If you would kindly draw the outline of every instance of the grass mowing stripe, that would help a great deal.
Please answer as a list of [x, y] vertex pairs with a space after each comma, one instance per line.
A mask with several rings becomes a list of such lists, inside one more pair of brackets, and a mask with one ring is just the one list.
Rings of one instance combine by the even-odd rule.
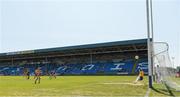
[[[117, 84], [104, 85], [100, 83], [132, 83], [136, 78], [136, 76], [61, 76], [56, 79], [51, 80], [47, 77], [42, 77], [42, 79], [41, 84], [35, 85], [33, 79], [29, 80], [25, 80], [23, 77], [7, 76], [0, 76], [0, 96], [113, 96], [111, 97], [118, 96], [142, 96], [146, 93], [147, 87], [147, 85], [143, 86], [137, 86], [122, 84], [117, 85]], [[145, 82], [147, 82], [147, 79], [145, 79]]]

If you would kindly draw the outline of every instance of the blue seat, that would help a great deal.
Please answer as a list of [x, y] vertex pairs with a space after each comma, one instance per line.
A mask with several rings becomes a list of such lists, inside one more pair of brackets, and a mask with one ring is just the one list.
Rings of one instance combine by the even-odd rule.
[[[55, 64], [38, 64], [34, 65], [30, 64], [25, 64], [25, 65], [9, 67], [7, 66], [1, 66], [0, 69], [0, 75], [22, 75], [23, 73], [24, 68], [28, 68], [30, 72], [31, 75], [34, 75], [34, 72], [37, 67], [41, 67], [41, 68], [43, 75], [46, 75], [49, 71], [54, 70], [55, 70], [57, 75], [70, 75], [68, 74], [75, 75], [87, 75], [92, 74], [90, 75], [103, 74], [115, 74], [113, 75], [120, 74], [135, 74], [139, 72], [139, 69], [142, 69], [145, 73], [146, 75], [148, 72], [148, 68], [147, 59], [138, 60], [138, 63], [135, 65], [134, 65], [135, 63], [135, 61], [131, 59], [116, 63], [110, 62], [112, 63], [104, 63], [86, 64], [65, 64], [61, 65]], [[134, 66], [135, 66], [135, 71], [133, 71]]]

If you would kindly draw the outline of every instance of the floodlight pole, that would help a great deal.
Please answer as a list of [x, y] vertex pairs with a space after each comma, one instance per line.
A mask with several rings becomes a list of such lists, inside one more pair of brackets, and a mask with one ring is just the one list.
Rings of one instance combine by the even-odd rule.
[[152, 26], [152, 14], [151, 5], [150, 4], [152, 3], [151, 0], [146, 0], [146, 5], [147, 19], [147, 39], [148, 37], [147, 41], [148, 53], [148, 72], [149, 84], [149, 88], [150, 88], [154, 87], [152, 85], [152, 47], [151, 40]]

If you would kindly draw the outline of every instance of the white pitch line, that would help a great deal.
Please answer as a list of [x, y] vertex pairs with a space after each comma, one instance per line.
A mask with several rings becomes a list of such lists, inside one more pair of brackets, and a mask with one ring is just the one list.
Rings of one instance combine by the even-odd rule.
[[149, 87], [148, 89], [145, 96], [143, 97], [149, 97], [149, 96], [151, 89]]
[[133, 83], [102, 83], [100, 84], [113, 85], [119, 85], [117, 84], [122, 85], [131, 85], [138, 86], [142, 86], [144, 84], [140, 84], [136, 83], [137, 84]]

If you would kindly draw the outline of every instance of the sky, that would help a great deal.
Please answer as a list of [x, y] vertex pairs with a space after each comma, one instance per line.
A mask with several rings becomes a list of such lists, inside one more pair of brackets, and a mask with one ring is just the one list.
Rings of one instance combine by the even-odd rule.
[[[86, 44], [116, 41], [126, 40], [147, 38], [146, 10], [146, 0], [0, 0], [0, 52], [8, 52], [26, 50], [38, 49], [47, 48], [68, 46]], [[176, 66], [180, 64], [180, 29], [179, 25], [180, 21], [180, 0], [153, 0], [153, 8], [154, 30], [154, 35], [155, 41], [160, 41], [169, 43], [170, 49], [170, 53], [171, 57], [175, 57], [175, 62]]]

